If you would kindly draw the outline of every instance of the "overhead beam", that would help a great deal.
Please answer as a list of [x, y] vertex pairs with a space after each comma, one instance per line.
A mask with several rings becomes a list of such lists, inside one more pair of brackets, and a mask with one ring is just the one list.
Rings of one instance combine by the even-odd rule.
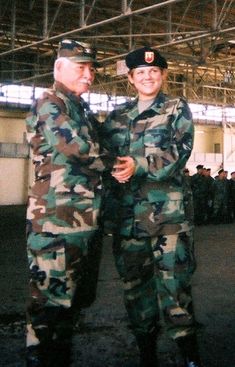
[[132, 11], [129, 12], [131, 13], [125, 14], [121, 14], [117, 16], [88, 25], [74, 29], [70, 31], [65, 32], [58, 35], [49, 37], [45, 39], [16, 48], [13, 50], [11, 50], [0, 53], [0, 56], [4, 56], [9, 54], [18, 52], [25, 49], [30, 48], [43, 43], [60, 39], [85, 30], [89, 30], [95, 27], [97, 27], [105, 25], [110, 23], [115, 22], [128, 17], [131, 15], [141, 14], [162, 7], [175, 3], [179, 3], [185, 0], [168, 0], [163, 2], [159, 3], [146, 7]]
[[47, 36], [49, 37], [49, 35], [51, 31], [58, 16], [63, 3], [63, 0], [59, 0], [60, 2], [57, 8], [53, 18], [50, 25], [50, 28], [49, 28]]
[[43, 36], [45, 39], [48, 35], [48, 0], [44, 0], [44, 12], [43, 27]]
[[85, 0], [81, 0], [80, 3], [80, 18], [79, 25], [82, 29], [86, 24], [85, 23]]
[[11, 13], [12, 11], [11, 24], [11, 46], [13, 50], [15, 48], [15, 44], [16, 28], [16, 5], [15, 0], [12, 0], [12, 6]]

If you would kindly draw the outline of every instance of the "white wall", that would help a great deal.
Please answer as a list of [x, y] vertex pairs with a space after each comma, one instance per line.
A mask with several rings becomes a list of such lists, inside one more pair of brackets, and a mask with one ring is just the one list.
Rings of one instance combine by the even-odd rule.
[[0, 111], [0, 142], [9, 143], [23, 143], [24, 141], [24, 137], [26, 132], [25, 121], [25, 113], [19, 112], [4, 111]]
[[195, 129], [194, 151], [198, 152], [199, 153], [215, 153], [214, 148], [215, 144], [220, 144], [221, 150], [220, 154], [221, 153], [223, 149], [223, 131], [221, 127], [222, 126], [213, 126], [197, 125], [196, 124]]
[[[29, 160], [24, 158], [12, 158], [0, 157], [0, 205], [25, 204], [27, 200], [29, 169]], [[0, 110], [0, 143], [17, 143], [21, 144], [24, 142], [26, 130], [25, 123], [25, 118], [26, 114], [19, 111], [7, 111]]]
[[29, 162], [27, 159], [13, 158], [0, 158], [0, 173], [1, 171], [0, 178], [0, 205], [13, 205], [11, 204], [19, 205], [27, 203], [28, 179], [28, 170]]

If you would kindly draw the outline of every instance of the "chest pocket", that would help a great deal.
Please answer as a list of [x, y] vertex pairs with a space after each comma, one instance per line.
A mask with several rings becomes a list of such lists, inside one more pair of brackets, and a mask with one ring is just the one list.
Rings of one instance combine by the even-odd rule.
[[169, 151], [174, 140], [174, 131], [173, 126], [176, 116], [176, 112], [179, 101], [178, 99], [173, 101], [167, 101], [162, 108], [160, 114], [154, 116], [148, 119], [145, 130], [144, 139], [145, 154], [146, 158], [149, 154], [156, 154], [160, 152]]
[[171, 141], [171, 131], [168, 130], [165, 125], [161, 126], [163, 127], [159, 127], [152, 129], [148, 129], [145, 134], [144, 138], [145, 156], [146, 157], [150, 154], [152, 154], [163, 151], [167, 150], [169, 148]]

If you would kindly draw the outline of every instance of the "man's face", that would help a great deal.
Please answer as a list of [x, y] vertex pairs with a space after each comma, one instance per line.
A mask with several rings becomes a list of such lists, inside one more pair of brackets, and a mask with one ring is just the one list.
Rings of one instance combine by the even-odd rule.
[[55, 80], [63, 84], [65, 87], [78, 96], [88, 91], [95, 78], [95, 69], [92, 63], [88, 62], [73, 62], [66, 58], [60, 58], [56, 60], [54, 71]]
[[219, 175], [220, 180], [221, 179], [223, 179], [227, 176], [226, 175], [225, 171], [222, 171]]
[[166, 73], [167, 73], [165, 69], [163, 70], [158, 67], [154, 66], [146, 66], [138, 67], [132, 70], [128, 75], [129, 80], [131, 84], [133, 84], [137, 91], [139, 96], [139, 100], [145, 100], [155, 98], [159, 92], [162, 86], [163, 82], [166, 77]]

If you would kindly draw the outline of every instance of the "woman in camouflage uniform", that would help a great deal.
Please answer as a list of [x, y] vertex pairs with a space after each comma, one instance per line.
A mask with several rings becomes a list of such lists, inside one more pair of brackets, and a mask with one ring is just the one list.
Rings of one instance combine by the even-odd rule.
[[176, 340], [183, 353], [185, 366], [201, 366], [197, 351], [195, 333], [195, 322], [192, 310], [192, 302], [190, 281], [195, 267], [192, 233], [190, 225], [185, 216], [183, 197], [183, 169], [192, 151], [194, 131], [191, 113], [186, 101], [182, 98], [171, 98], [160, 91], [167, 74], [167, 62], [159, 52], [151, 48], [145, 47], [131, 52], [126, 56], [126, 63], [129, 70], [128, 79], [138, 92], [138, 98], [119, 107], [109, 115], [103, 127], [104, 145], [109, 151], [118, 156], [111, 178], [105, 177], [106, 187], [106, 204], [113, 202], [113, 205], [107, 205], [106, 217], [110, 217], [107, 210], [111, 207], [113, 213], [115, 202], [117, 215], [116, 228], [112, 227], [114, 238], [113, 248], [117, 269], [123, 282], [125, 304], [140, 352], [141, 366], [157, 367], [156, 343], [159, 315], [163, 315], [167, 332], [171, 338]]

